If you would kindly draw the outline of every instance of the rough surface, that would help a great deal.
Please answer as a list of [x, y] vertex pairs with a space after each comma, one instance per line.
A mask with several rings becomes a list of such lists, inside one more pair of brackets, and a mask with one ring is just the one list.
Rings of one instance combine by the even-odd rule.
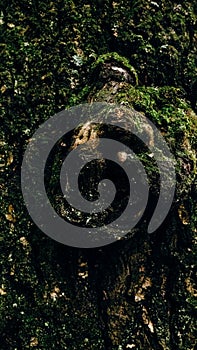
[[[196, 179], [196, 119], [194, 100], [191, 96], [191, 85], [196, 76], [196, 1], [187, 1], [183, 4], [168, 1], [152, 2], [148, 0], [138, 1], [83, 1], [11, 1], [2, 1], [0, 23], [2, 37], [1, 54], [1, 117], [3, 126], [1, 132], [1, 231], [0, 338], [1, 350], [45, 349], [94, 350], [119, 350], [123, 349], [150, 350], [196, 350], [196, 334], [195, 327], [197, 291], [195, 285], [196, 261], [196, 200], [197, 196]], [[31, 136], [40, 124], [50, 116], [64, 108], [85, 101], [105, 101], [125, 104], [146, 115], [160, 129], [177, 161], [177, 182], [176, 195], [169, 215], [156, 234], [147, 235], [143, 222], [125, 239], [103, 249], [83, 250], [63, 246], [51, 240], [38, 230], [29, 217], [23, 201], [20, 186], [20, 168], [24, 151]], [[111, 67], [118, 67], [124, 70], [123, 76], [104, 73]], [[154, 175], [154, 168], [147, 163], [147, 172]]]

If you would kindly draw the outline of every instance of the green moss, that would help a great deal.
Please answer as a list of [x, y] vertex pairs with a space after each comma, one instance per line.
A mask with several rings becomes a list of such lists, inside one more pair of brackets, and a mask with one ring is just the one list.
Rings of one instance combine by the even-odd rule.
[[120, 55], [116, 52], [109, 52], [105, 54], [99, 56], [96, 61], [92, 64], [92, 68], [93, 70], [99, 66], [105, 63], [114, 61], [120, 64], [124, 67], [127, 68], [130, 73], [131, 73], [135, 80], [135, 85], [138, 85], [138, 76], [136, 71], [134, 67], [130, 64], [128, 59], [127, 58]]
[[[134, 344], [136, 349], [195, 349], [195, 313], [194, 276], [196, 260], [195, 239], [197, 223], [196, 191], [196, 144], [197, 116], [191, 108], [191, 84], [196, 78], [197, 49], [195, 28], [196, 18], [196, 0], [178, 3], [169, 0], [151, 1], [147, 0], [91, 1], [39, 1], [3, 0], [0, 18], [0, 29], [2, 36], [0, 69], [2, 77], [0, 103], [2, 111], [0, 180], [1, 218], [1, 269], [2, 281], [0, 287], [1, 300], [0, 304], [1, 350], [34, 349], [38, 350], [57, 349], [82, 350], [127, 349], [129, 344]], [[33, 224], [23, 201], [20, 185], [20, 170], [24, 150], [35, 130], [50, 116], [66, 107], [89, 101], [104, 101], [124, 104], [144, 114], [160, 129], [177, 161], [177, 191], [172, 210], [158, 234], [150, 236], [146, 233], [145, 224], [124, 242], [120, 241], [112, 247], [88, 252], [62, 246], [46, 237]], [[134, 81], [133, 86], [123, 82], [110, 82], [104, 86], [97, 81], [92, 84], [91, 76], [109, 61], [127, 69]], [[153, 181], [156, 176], [154, 164], [150, 163], [142, 152], [139, 156]], [[147, 310], [155, 330], [152, 334], [147, 323], [143, 323], [143, 307]], [[84, 279], [79, 275], [82, 260], [87, 267], [88, 277]], [[139, 302], [135, 302], [135, 296], [139, 291], [144, 296]], [[142, 287], [146, 278], [151, 278], [151, 285]]]

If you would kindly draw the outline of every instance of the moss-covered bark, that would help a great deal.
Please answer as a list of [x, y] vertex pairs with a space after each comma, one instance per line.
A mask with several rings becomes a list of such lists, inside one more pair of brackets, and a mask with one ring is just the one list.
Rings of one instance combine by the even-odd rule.
[[[95, 350], [148, 349], [191, 350], [196, 348], [195, 320], [196, 316], [196, 291], [195, 286], [196, 244], [196, 138], [195, 89], [190, 88], [196, 77], [196, 3], [190, 0], [181, 5], [170, 1], [150, 2], [126, 1], [91, 1], [23, 2], [2, 0], [0, 24], [2, 40], [1, 49], [1, 116], [3, 127], [1, 131], [1, 227], [0, 246], [1, 250], [0, 321], [0, 346], [2, 350], [40, 349], [86, 349]], [[33, 224], [25, 207], [20, 188], [20, 170], [23, 154], [31, 136], [41, 123], [51, 115], [68, 106], [87, 101], [101, 101], [114, 102], [131, 107], [144, 114], [160, 129], [177, 161], [176, 169], [177, 177], [176, 195], [169, 215], [156, 233], [148, 236], [143, 221], [124, 239], [104, 248], [88, 250], [63, 246], [47, 237]], [[113, 66], [123, 69], [123, 74], [114, 74]], [[148, 169], [150, 175], [155, 169]]]

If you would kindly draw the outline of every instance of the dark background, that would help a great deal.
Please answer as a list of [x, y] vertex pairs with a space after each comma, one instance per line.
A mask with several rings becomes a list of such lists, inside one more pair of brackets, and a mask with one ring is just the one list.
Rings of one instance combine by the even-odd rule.
[[[0, 20], [1, 42], [0, 68], [1, 136], [1, 231], [0, 241], [1, 253], [0, 346], [1, 350], [42, 349], [87, 349], [118, 350], [132, 348], [138, 350], [144, 349], [187, 350], [196, 349], [195, 317], [196, 291], [194, 284], [196, 255], [194, 240], [196, 229], [196, 114], [196, 74], [197, 40], [196, 26], [197, 6], [196, 1], [177, 2], [173, 1], [126, 1], [83, 1], [61, 0], [54, 1], [0, 0], [1, 15]], [[123, 102], [147, 115], [161, 130], [177, 160], [177, 186], [175, 200], [167, 218], [156, 234], [147, 235], [143, 223], [125, 239], [105, 248], [89, 250], [67, 247], [53, 241], [36, 228], [25, 207], [20, 188], [20, 170], [23, 154], [30, 138], [41, 123], [63, 108], [87, 101]], [[112, 65], [125, 69], [130, 77], [126, 79], [113, 74]]]

